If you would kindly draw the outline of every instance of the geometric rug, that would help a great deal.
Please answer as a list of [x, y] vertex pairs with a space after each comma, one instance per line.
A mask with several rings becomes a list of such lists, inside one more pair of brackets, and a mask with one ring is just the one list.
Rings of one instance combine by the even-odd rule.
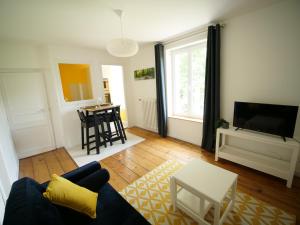
[[91, 151], [89, 155], [87, 155], [86, 145], [84, 149], [81, 149], [81, 145], [75, 146], [71, 148], [67, 148], [67, 151], [78, 166], [82, 166], [87, 164], [90, 162], [95, 161], [99, 161], [108, 157], [124, 150], [145, 140], [145, 139], [136, 135], [126, 132], [127, 139], [123, 145], [121, 142], [121, 140], [115, 141], [111, 147], [109, 143], [108, 143], [106, 148], [102, 145], [99, 150], [100, 150], [99, 154], [97, 154], [95, 149]]
[[[174, 213], [171, 203], [169, 187], [169, 180], [170, 176], [180, 169], [183, 165], [175, 160], [169, 160], [135, 181], [120, 192], [123, 197], [153, 225], [198, 225], [195, 221], [178, 209]], [[236, 201], [233, 209], [227, 216], [223, 224], [226, 225], [293, 225], [296, 223], [296, 216], [255, 198], [248, 194], [242, 192], [238, 190], [236, 196]], [[213, 209], [208, 212], [205, 218], [208, 222], [213, 222]], [[222, 206], [226, 205], [226, 201]]]

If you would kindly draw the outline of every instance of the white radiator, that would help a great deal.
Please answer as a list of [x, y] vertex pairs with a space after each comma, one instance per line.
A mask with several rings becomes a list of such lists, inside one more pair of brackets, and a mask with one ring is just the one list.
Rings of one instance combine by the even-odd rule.
[[146, 99], [140, 99], [142, 105], [143, 119], [143, 128], [146, 129], [153, 131], [157, 131], [157, 108], [156, 99], [150, 98]]

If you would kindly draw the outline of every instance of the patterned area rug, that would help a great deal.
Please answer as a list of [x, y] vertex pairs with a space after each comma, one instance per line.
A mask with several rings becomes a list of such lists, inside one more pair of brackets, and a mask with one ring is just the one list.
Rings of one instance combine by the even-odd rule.
[[[176, 212], [172, 211], [169, 187], [169, 177], [183, 166], [183, 165], [176, 161], [170, 160], [150, 172], [126, 187], [126, 188], [119, 193], [134, 207], [153, 225], [193, 225], [197, 223], [189, 217], [177, 209]], [[295, 224], [296, 217], [280, 209], [259, 200], [245, 193], [238, 191], [234, 208], [228, 215], [223, 225], [285, 225]], [[208, 212], [205, 218], [210, 222], [212, 221], [213, 209]]]

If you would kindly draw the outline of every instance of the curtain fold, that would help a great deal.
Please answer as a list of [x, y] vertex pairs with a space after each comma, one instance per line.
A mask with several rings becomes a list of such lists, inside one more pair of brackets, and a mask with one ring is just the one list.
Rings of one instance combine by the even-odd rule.
[[156, 82], [157, 104], [157, 116], [158, 128], [158, 132], [160, 136], [165, 137], [167, 136], [167, 105], [166, 86], [165, 67], [164, 46], [160, 43], [155, 45], [155, 54], [156, 76]]
[[215, 26], [208, 26], [207, 49], [206, 69], [205, 78], [205, 88], [204, 107], [203, 124], [202, 143], [201, 147], [209, 151], [214, 151], [215, 146], [216, 132], [217, 121], [220, 119], [220, 28], [221, 30], [219, 23]]

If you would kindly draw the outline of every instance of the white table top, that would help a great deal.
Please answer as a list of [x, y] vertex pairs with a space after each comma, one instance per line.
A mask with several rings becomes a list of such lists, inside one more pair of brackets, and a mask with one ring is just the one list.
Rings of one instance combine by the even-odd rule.
[[229, 189], [236, 180], [238, 175], [234, 173], [221, 168], [211, 164], [199, 159], [194, 159], [173, 175], [173, 177], [188, 186], [212, 199], [217, 202], [221, 202], [226, 195]]

